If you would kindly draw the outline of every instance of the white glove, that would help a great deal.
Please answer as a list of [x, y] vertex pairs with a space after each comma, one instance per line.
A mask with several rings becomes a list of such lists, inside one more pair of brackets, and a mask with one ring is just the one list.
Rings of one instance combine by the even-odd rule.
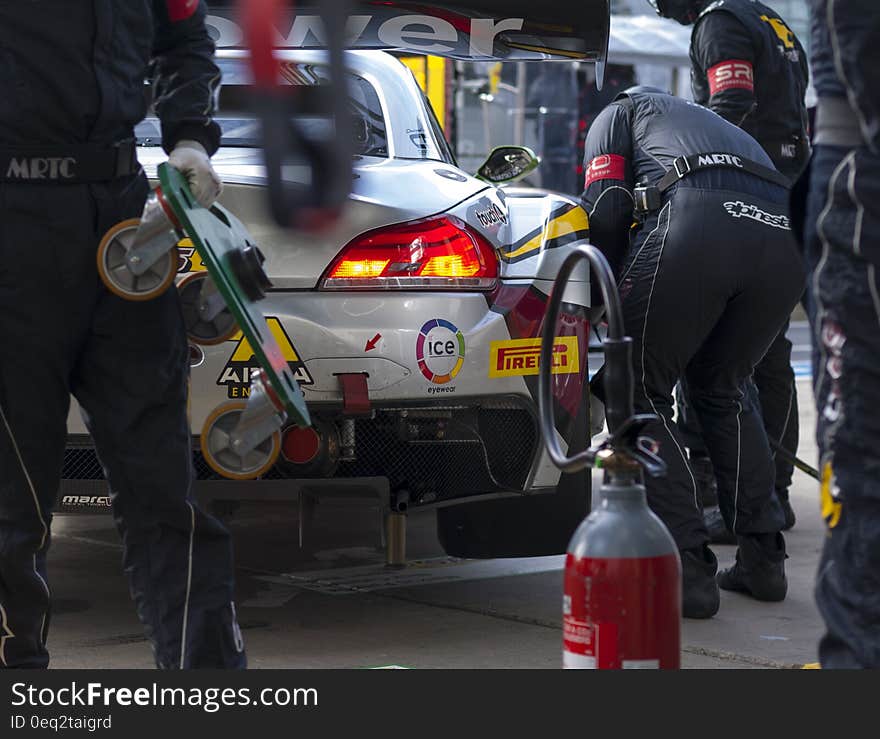
[[199, 142], [191, 140], [179, 140], [169, 157], [168, 164], [182, 173], [187, 179], [191, 192], [201, 206], [206, 208], [210, 207], [222, 192], [222, 182], [213, 167], [205, 149]]

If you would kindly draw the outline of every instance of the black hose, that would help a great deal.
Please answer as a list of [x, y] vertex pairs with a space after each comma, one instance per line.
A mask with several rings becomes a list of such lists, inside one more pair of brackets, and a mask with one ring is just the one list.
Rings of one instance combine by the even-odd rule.
[[563, 294], [573, 271], [581, 261], [587, 261], [599, 284], [607, 311], [608, 335], [604, 343], [606, 356], [604, 379], [606, 416], [611, 434], [617, 431], [633, 414], [633, 373], [631, 359], [632, 340], [625, 335], [620, 301], [612, 271], [603, 254], [590, 244], [574, 248], [562, 263], [550, 295], [543, 327], [539, 369], [539, 419], [548, 454], [555, 465], [566, 472], [574, 472], [593, 465], [596, 451], [588, 449], [570, 457], [563, 452], [557, 439], [552, 395], [552, 352]]
[[821, 476], [818, 470], [802, 460], [785, 448], [777, 441], [768, 436], [770, 446], [774, 449], [775, 453], [791, 464], [795, 467], [816, 480], [821, 482]]

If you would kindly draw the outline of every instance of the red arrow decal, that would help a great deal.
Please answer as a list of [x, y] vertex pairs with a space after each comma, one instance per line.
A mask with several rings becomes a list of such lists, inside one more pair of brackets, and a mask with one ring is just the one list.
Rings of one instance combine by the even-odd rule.
[[375, 348], [377, 344], [381, 338], [381, 334], [377, 333], [373, 338], [367, 341], [365, 347], [364, 351], [367, 352]]

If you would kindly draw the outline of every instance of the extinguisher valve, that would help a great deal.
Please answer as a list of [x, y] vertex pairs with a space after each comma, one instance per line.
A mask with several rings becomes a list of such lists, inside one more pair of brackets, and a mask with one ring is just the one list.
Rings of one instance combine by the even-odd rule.
[[646, 425], [658, 419], [652, 414], [641, 414], [632, 416], [623, 423], [613, 435], [606, 436], [602, 442], [589, 450], [595, 454], [595, 467], [607, 471], [614, 482], [635, 484], [641, 480], [643, 470], [653, 477], [663, 476], [666, 471], [666, 464], [658, 455], [659, 445], [651, 438], [641, 433]]

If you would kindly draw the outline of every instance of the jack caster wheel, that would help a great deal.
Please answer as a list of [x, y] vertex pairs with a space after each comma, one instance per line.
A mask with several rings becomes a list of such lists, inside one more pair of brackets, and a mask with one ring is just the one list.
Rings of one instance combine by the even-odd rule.
[[103, 237], [97, 250], [97, 267], [101, 280], [110, 291], [118, 296], [131, 301], [143, 301], [152, 299], [160, 295], [173, 283], [178, 267], [178, 250], [175, 246], [167, 252], [142, 275], [135, 275], [129, 270], [126, 258], [129, 248], [133, 242], [140, 223], [140, 219], [128, 219], [113, 226]]
[[281, 433], [276, 431], [253, 450], [242, 457], [232, 450], [230, 437], [246, 407], [246, 403], [233, 401], [219, 406], [206, 418], [201, 435], [201, 448], [206, 462], [216, 472], [227, 479], [240, 480], [255, 479], [263, 475], [273, 467], [278, 458], [281, 445]]
[[[178, 286], [187, 334], [191, 342], [195, 344], [209, 346], [219, 344], [233, 337], [239, 329], [232, 313], [225, 307], [211, 320], [204, 319], [200, 313], [199, 308], [202, 290], [206, 280], [211, 279], [207, 272], [195, 272], [184, 278]], [[218, 292], [217, 298], [223, 300]]]

